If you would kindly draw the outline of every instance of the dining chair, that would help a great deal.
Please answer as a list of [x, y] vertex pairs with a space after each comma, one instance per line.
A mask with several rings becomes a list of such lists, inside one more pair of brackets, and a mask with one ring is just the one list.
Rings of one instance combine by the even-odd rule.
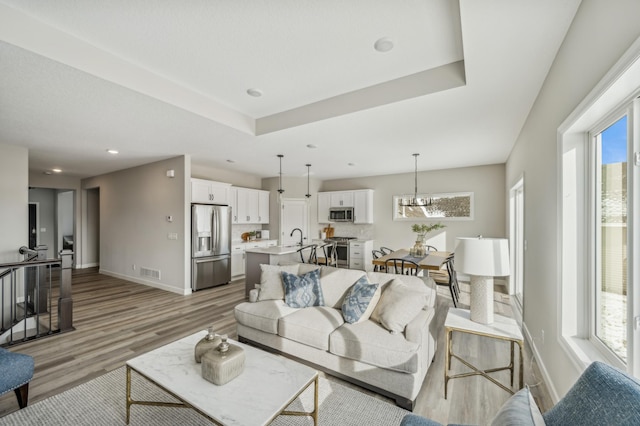
[[[317, 264], [321, 265], [337, 267], [337, 242], [334, 241], [320, 245], [316, 248]], [[317, 255], [323, 255], [321, 257]]]
[[425, 245], [425, 246], [427, 249], [427, 251], [437, 251], [439, 250], [435, 247], [430, 245]]
[[453, 253], [445, 260], [445, 269], [430, 272], [429, 276], [433, 278], [436, 284], [449, 287], [454, 306], [456, 308], [459, 301], [459, 287], [457, 279], [457, 274], [455, 270]]
[[[385, 254], [380, 250], [374, 250], [376, 249], [372, 250], [372, 256], [374, 260], [384, 256]], [[385, 266], [381, 265], [374, 265], [374, 272], [386, 272], [386, 270]]]
[[297, 250], [300, 256], [301, 262], [303, 263], [318, 264], [317, 251], [317, 245], [308, 245], [304, 246]]
[[412, 261], [400, 258], [393, 258], [395, 259], [390, 259], [385, 262], [385, 267], [387, 272], [392, 273], [406, 275], [410, 275], [417, 276], [420, 270], [418, 264]]
[[387, 255], [392, 253], [396, 250], [393, 250], [387, 247], [382, 246], [379, 250], [385, 255]]

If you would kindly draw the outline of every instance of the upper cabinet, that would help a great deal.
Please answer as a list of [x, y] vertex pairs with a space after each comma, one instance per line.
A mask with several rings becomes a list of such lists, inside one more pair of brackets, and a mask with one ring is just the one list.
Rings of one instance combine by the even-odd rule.
[[330, 192], [330, 207], [354, 207], [354, 195], [353, 191], [341, 191], [337, 192]]
[[353, 191], [354, 199], [354, 224], [368, 224], [373, 223], [373, 190], [368, 189], [366, 190], [359, 190]]
[[269, 224], [269, 191], [265, 191], [247, 188], [233, 188], [236, 196], [235, 204], [236, 206], [233, 216], [233, 223], [242, 224]]
[[192, 192], [191, 201], [194, 203], [217, 204], [224, 205], [228, 205], [230, 200], [230, 193], [231, 185], [226, 183], [219, 182], [201, 179], [191, 178], [191, 194]]
[[352, 207], [354, 210], [354, 224], [368, 224], [373, 223], [373, 197], [374, 191], [370, 189], [363, 190], [320, 192], [318, 194], [318, 223], [329, 223], [329, 212], [330, 208], [341, 207]]

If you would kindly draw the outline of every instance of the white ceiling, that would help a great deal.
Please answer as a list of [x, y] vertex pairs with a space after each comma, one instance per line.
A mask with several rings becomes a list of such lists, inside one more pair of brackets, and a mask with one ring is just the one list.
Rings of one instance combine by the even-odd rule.
[[[269, 177], [278, 174], [278, 154], [284, 154], [283, 174], [305, 176], [308, 162], [315, 177], [323, 180], [414, 171], [412, 152], [421, 153], [418, 168], [424, 170], [501, 163], [505, 162], [579, 5], [579, 0], [514, 1], [510, 0], [326, 0], [318, 1], [284, 0], [258, 1], [100, 0], [0, 0], [0, 142], [29, 147], [30, 170], [41, 172], [60, 167], [66, 175], [87, 177], [182, 154], [191, 155], [193, 163]], [[380, 37], [392, 38], [395, 48], [384, 54], [372, 48]], [[245, 92], [250, 88], [261, 89], [263, 96], [255, 99]], [[107, 155], [106, 148], [120, 149], [119, 156]]]

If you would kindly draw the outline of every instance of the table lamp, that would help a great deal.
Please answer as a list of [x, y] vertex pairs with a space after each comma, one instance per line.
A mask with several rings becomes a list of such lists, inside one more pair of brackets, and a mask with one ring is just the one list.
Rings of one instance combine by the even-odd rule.
[[510, 275], [509, 264], [508, 243], [506, 239], [494, 238], [484, 238], [481, 236], [473, 238], [457, 238], [457, 244], [455, 250], [455, 268], [458, 272], [470, 275], [470, 320], [484, 324], [491, 324], [494, 320], [493, 277]]

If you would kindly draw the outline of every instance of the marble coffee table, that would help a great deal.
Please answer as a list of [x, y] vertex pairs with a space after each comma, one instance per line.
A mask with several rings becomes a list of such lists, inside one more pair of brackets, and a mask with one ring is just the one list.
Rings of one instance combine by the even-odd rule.
[[[201, 377], [201, 365], [194, 362], [194, 348], [196, 343], [208, 333], [204, 330], [127, 361], [126, 366], [126, 421], [129, 425], [131, 405], [140, 405], [190, 407], [216, 423], [226, 425], [267, 425], [279, 415], [311, 416], [317, 426], [318, 414], [318, 371], [292, 360], [229, 339], [230, 343], [240, 346], [246, 351], [245, 367], [242, 374], [224, 385], [217, 386]], [[149, 401], [139, 401], [131, 399], [131, 374], [132, 370], [144, 377], [178, 399], [181, 403], [172, 403]], [[314, 385], [314, 412], [301, 412], [285, 411], [286, 407], [313, 383]]]

